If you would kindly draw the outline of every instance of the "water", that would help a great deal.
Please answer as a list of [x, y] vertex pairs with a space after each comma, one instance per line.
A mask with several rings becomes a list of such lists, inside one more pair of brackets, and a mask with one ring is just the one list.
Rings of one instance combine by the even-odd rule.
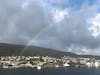
[[28, 68], [27, 69], [23, 68], [19, 69], [0, 69], [0, 75], [100, 75], [100, 68], [58, 68], [60, 69], [55, 68], [49, 69], [51, 68], [47, 69], [44, 69], [40, 70]]

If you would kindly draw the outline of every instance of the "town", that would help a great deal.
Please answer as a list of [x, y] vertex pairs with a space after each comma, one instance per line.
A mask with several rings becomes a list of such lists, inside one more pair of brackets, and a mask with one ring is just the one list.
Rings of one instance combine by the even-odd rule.
[[58, 58], [47, 56], [42, 56], [36, 55], [38, 56], [0, 56], [0, 68], [34, 68], [38, 69], [47, 68], [53, 68], [68, 67], [78, 67], [76, 68], [81, 67], [97, 67], [95, 68], [100, 67], [100, 60], [93, 58], [88, 58], [78, 57], [64, 56], [60, 58]]

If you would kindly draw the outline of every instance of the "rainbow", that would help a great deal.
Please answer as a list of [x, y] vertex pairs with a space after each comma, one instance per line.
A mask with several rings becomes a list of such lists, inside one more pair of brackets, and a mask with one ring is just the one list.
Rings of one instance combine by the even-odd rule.
[[26, 45], [22, 50], [20, 53], [21, 56], [25, 50], [26, 51], [31, 44], [32, 46], [32, 44], [34, 41], [35, 40], [39, 38], [46, 30], [52, 26], [53, 25], [50, 25], [46, 26], [46, 27], [41, 29], [38, 33], [38, 34], [32, 37], [32, 38]]

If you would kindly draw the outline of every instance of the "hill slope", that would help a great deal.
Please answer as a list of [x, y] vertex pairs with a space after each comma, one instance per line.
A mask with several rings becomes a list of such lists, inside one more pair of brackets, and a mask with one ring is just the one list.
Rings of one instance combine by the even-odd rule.
[[27, 56], [31, 55], [29, 56], [40, 54], [38, 55], [47, 56], [60, 57], [65, 56], [63, 55], [72, 56], [78, 56], [76, 54], [68, 52], [63, 52], [51, 49], [39, 47], [33, 46], [29, 46], [27, 49], [23, 50], [25, 47], [24, 45], [18, 45], [6, 44], [2, 44], [1, 42], [0, 47], [0, 56], [4, 56], [15, 55], [23, 55]]
[[86, 55], [79, 55], [69, 52], [63, 52], [56, 50], [46, 48], [33, 46], [29, 46], [27, 49], [23, 50], [25, 47], [25, 45], [20, 45], [8, 44], [0, 43], [0, 56], [12, 56], [13, 55], [17, 56], [18, 55], [31, 56], [37, 55], [37, 54], [41, 56], [48, 56], [57, 57], [61, 57], [65, 55], [67, 56], [80, 57], [86, 57], [100, 59], [100, 56]]

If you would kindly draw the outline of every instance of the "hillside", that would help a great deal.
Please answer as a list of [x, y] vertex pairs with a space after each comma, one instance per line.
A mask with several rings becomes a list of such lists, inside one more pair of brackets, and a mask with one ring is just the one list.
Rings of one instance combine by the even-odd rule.
[[19, 45], [5, 44], [1, 43], [0, 46], [0, 56], [4, 56], [15, 55], [20, 55], [31, 56], [39, 54], [39, 55], [46, 56], [60, 57], [61, 57], [65, 55], [70, 56], [78, 56], [76, 54], [68, 52], [63, 52], [51, 49], [39, 47], [33, 46], [29, 46], [27, 49], [23, 50], [25, 47], [24, 45]]
[[10, 56], [15, 55], [15, 56], [19, 55], [30, 56], [38, 55], [43, 56], [48, 56], [57, 57], [61, 57], [65, 55], [67, 56], [80, 57], [86, 57], [100, 59], [100, 56], [86, 55], [79, 55], [69, 52], [60, 52], [62, 51], [52, 49], [40, 47], [33, 46], [29, 46], [27, 49], [23, 50], [25, 47], [25, 45], [21, 45], [9, 44], [0, 43], [0, 56]]

